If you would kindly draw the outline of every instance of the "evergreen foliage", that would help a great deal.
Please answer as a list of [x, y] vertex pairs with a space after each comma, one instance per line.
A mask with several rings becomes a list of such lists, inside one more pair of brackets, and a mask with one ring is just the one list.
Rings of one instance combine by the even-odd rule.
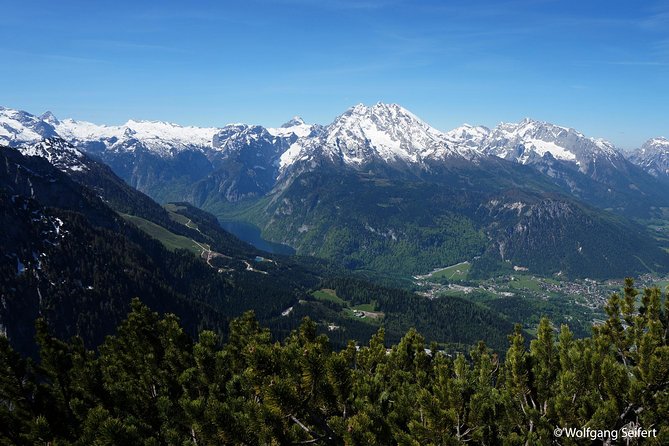
[[455, 297], [428, 299], [407, 291], [372, 284], [351, 276], [342, 276], [323, 280], [322, 287], [336, 290], [337, 295], [354, 305], [366, 304], [374, 301], [378, 311], [384, 312], [384, 322], [386, 338], [390, 343], [397, 343], [410, 328], [414, 327], [425, 334], [428, 342], [447, 342], [461, 346], [475, 345], [482, 338], [491, 347], [499, 351], [504, 348], [506, 341], [506, 334], [513, 328], [512, 324], [493, 311], [463, 298]]
[[[639, 293], [628, 279], [623, 295], [612, 295], [607, 306], [608, 320], [595, 327], [590, 338], [576, 339], [565, 325], [557, 332], [546, 318], [539, 323], [536, 337], [528, 345], [519, 326], [510, 334], [504, 359], [481, 343], [468, 354], [451, 356], [428, 346], [416, 329], [409, 329], [396, 345], [386, 349], [384, 328], [379, 329], [367, 346], [357, 347], [352, 341], [343, 350], [333, 350], [326, 336], [318, 334], [315, 323], [307, 318], [283, 342], [273, 341], [268, 329], [262, 328], [250, 311], [231, 322], [226, 344], [212, 331], [201, 331], [198, 341], [192, 341], [174, 316], [159, 316], [137, 300], [116, 335], [108, 337], [96, 353], [86, 350], [79, 338], [64, 342], [51, 336], [42, 320], [36, 322], [41, 361], [37, 365], [14, 352], [5, 338], [0, 338], [0, 444], [110, 445], [114, 444], [159, 445], [277, 444], [424, 445], [526, 445], [555, 444], [554, 428], [620, 429], [625, 426], [657, 430], [657, 435], [638, 444], [669, 444], [669, 305], [656, 287]], [[587, 444], [580, 440], [562, 438], [560, 444]]]

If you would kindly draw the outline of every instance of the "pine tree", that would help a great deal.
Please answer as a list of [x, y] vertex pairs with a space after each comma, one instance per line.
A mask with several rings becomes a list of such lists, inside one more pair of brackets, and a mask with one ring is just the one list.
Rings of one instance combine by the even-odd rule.
[[38, 441], [47, 441], [51, 438], [50, 429], [46, 426], [46, 432], [34, 437], [28, 434], [33, 430], [32, 414], [35, 410], [35, 395], [37, 388], [34, 377], [31, 362], [22, 358], [11, 347], [6, 337], [0, 335], [0, 445], [6, 446], [17, 445], [28, 445]]

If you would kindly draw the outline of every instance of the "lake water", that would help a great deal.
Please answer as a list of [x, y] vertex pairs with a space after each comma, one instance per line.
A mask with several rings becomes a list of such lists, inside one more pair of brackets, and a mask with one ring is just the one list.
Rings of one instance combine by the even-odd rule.
[[240, 239], [252, 245], [257, 248], [270, 253], [276, 254], [291, 255], [295, 253], [295, 250], [290, 246], [265, 240], [261, 237], [259, 228], [251, 224], [245, 222], [231, 221], [220, 221], [220, 226]]

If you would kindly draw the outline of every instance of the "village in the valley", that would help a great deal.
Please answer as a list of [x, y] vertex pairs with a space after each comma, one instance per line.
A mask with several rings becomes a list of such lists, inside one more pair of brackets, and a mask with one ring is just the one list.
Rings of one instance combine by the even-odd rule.
[[[596, 311], [601, 311], [611, 294], [622, 290], [624, 279], [600, 281], [588, 278], [580, 279], [567, 279], [558, 274], [552, 277], [544, 277], [531, 274], [527, 267], [519, 266], [513, 266], [513, 272], [484, 280], [471, 280], [467, 277], [471, 266], [470, 262], [462, 262], [445, 268], [436, 269], [428, 274], [413, 277], [415, 283], [420, 289], [419, 294], [431, 298], [440, 298], [459, 295], [465, 297], [477, 293], [484, 294], [491, 298], [496, 297], [502, 299], [520, 295], [534, 297], [545, 300], [557, 298], [566, 298]], [[635, 279], [635, 285], [639, 290], [648, 287], [657, 286], [664, 290], [669, 284], [669, 278], [657, 276], [652, 274], [645, 274]]]

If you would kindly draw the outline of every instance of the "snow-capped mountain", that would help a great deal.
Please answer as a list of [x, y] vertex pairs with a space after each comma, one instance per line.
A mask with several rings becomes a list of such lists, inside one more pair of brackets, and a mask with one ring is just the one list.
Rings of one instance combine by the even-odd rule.
[[44, 139], [57, 136], [57, 132], [49, 122], [23, 111], [6, 108], [0, 106], [0, 144], [15, 147], [25, 144], [35, 143]]
[[215, 128], [185, 127], [171, 123], [159, 121], [140, 121], [130, 120], [119, 126], [98, 125], [89, 122], [66, 119], [54, 122], [54, 128], [61, 137], [86, 150], [96, 152], [104, 150], [116, 152], [133, 152], [141, 149], [165, 157], [169, 157], [186, 150], [203, 150], [207, 148], [211, 148], [213, 135], [219, 130]]
[[278, 150], [280, 169], [285, 170], [296, 161], [312, 159], [320, 155], [347, 165], [358, 166], [377, 161], [420, 165], [429, 160], [443, 160], [452, 156], [459, 156], [469, 159], [486, 154], [525, 164], [535, 163], [549, 155], [554, 159], [574, 163], [584, 173], [591, 172], [597, 159], [618, 165], [625, 158], [612, 144], [600, 139], [589, 138], [572, 129], [529, 119], [516, 124], [504, 123], [491, 130], [485, 127], [465, 125], [445, 133], [432, 127], [407, 110], [396, 104], [378, 103], [372, 106], [356, 105], [338, 117], [327, 127], [307, 124], [297, 116], [278, 128], [267, 128], [243, 124], [232, 124], [221, 128], [203, 127], [187, 127], [160, 121], [141, 121], [131, 120], [120, 126], [101, 125], [69, 119], [58, 120], [50, 111], [39, 117], [21, 111], [0, 108], [0, 142], [13, 146], [33, 143], [50, 137], [59, 136], [82, 150], [93, 153], [142, 151], [164, 158], [173, 157], [185, 151], [203, 152], [208, 158], [223, 158], [229, 153], [239, 153], [245, 145], [257, 145], [260, 139], [276, 147], [264, 153], [274, 159]]
[[429, 160], [437, 160], [455, 156], [470, 158], [478, 154], [478, 149], [471, 147], [451, 147], [446, 135], [430, 126], [412, 113], [396, 104], [378, 103], [369, 107], [359, 103], [338, 117], [318, 135], [300, 139], [289, 148], [281, 157], [280, 163], [282, 170], [286, 170], [296, 162], [312, 161], [320, 156], [350, 166], [360, 166], [379, 161], [390, 164], [420, 165]]
[[[270, 130], [258, 125], [232, 124], [219, 129], [213, 136], [211, 144], [212, 148], [223, 155], [235, 153], [239, 153], [250, 146], [259, 145], [263, 145], [272, 146], [276, 144], [281, 144], [283, 138], [295, 137], [289, 131], [286, 136], [273, 134]], [[267, 155], [273, 156], [276, 151], [281, 149], [270, 149]], [[262, 152], [258, 152], [257, 157], [264, 156]]]
[[484, 140], [484, 144], [486, 153], [524, 164], [531, 164], [539, 162], [544, 158], [549, 156], [557, 160], [571, 162], [578, 166], [580, 171], [587, 174], [592, 172], [596, 167], [596, 163], [610, 163], [620, 168], [624, 162], [624, 156], [609, 142], [602, 139], [589, 138], [573, 129], [530, 119], [525, 119], [519, 123], [505, 123], [501, 124], [491, 131]]
[[473, 151], [481, 151], [485, 146], [486, 141], [491, 132], [489, 128], [482, 126], [473, 126], [468, 124], [464, 124], [461, 126], [445, 133], [446, 140], [453, 146], [462, 148]]
[[[82, 151], [96, 156], [112, 167], [114, 171], [130, 184], [157, 199], [190, 199], [201, 194], [202, 190], [210, 190], [222, 193], [229, 201], [265, 193], [271, 189], [278, 174], [278, 157], [297, 139], [317, 135], [321, 126], [306, 124], [300, 117], [295, 117], [279, 128], [265, 128], [257, 125], [233, 124], [219, 128], [209, 127], [186, 127], [167, 122], [130, 120], [119, 126], [100, 125], [89, 122], [70, 119], [59, 120], [50, 111], [38, 116], [21, 111], [2, 108], [0, 112], [0, 144], [19, 148], [26, 154], [43, 156], [62, 169], [75, 170], [84, 168], [83, 164], [73, 162], [79, 159]], [[207, 186], [194, 186], [196, 182], [205, 181]], [[55, 162], [59, 156], [65, 157], [61, 161]]]
[[550, 175], [557, 175], [556, 169], [561, 163], [565, 166], [572, 166], [583, 174], [599, 180], [606, 176], [602, 173], [611, 170], [628, 172], [629, 168], [624, 156], [614, 145], [606, 140], [588, 137], [570, 128], [527, 118], [518, 123], [502, 123], [492, 129], [480, 126], [465, 125], [446, 133], [450, 143], [457, 147], [478, 148], [482, 153], [526, 165], [532, 165]]
[[630, 160], [650, 174], [656, 177], [669, 179], [669, 139], [662, 137], [657, 137], [646, 141], [641, 147], [630, 154]]
[[129, 120], [125, 124], [116, 126], [100, 125], [89, 122], [70, 119], [59, 120], [50, 111], [38, 116], [22, 111], [0, 107], [0, 143], [14, 147], [33, 143], [57, 136], [86, 151], [97, 153], [104, 151], [119, 152], [131, 152], [142, 150], [163, 157], [169, 157], [188, 150], [194, 150], [205, 152], [212, 150], [221, 151], [236, 144], [227, 144], [224, 140], [232, 139], [237, 141], [262, 130], [270, 137], [293, 139], [311, 136], [320, 126], [306, 124], [300, 117], [295, 117], [279, 128], [266, 128], [241, 124], [231, 124], [221, 128], [185, 126], [161, 121]]
[[183, 127], [176, 124], [156, 121], [139, 121], [131, 120], [120, 126], [99, 125], [88, 122], [69, 119], [58, 120], [50, 111], [38, 116], [22, 111], [0, 107], [0, 144], [17, 147], [33, 144], [49, 138], [59, 137], [74, 146], [90, 152], [113, 151], [134, 151], [140, 148], [164, 156], [169, 156], [184, 150], [195, 148], [211, 147], [213, 135], [219, 130], [215, 128]]
[[518, 123], [503, 123], [492, 129], [466, 125], [447, 133], [450, 143], [456, 146], [477, 148], [487, 156], [493, 156], [516, 163], [530, 166], [546, 176], [563, 191], [598, 207], [614, 208], [627, 213], [647, 214], [653, 206], [664, 206], [669, 204], [668, 194], [663, 185], [629, 161], [613, 144], [603, 139], [588, 137], [570, 128], [527, 118]]
[[482, 156], [494, 156], [522, 164], [536, 164], [556, 160], [570, 163], [584, 174], [598, 177], [601, 171], [609, 169], [623, 170], [627, 169], [625, 157], [610, 143], [604, 140], [587, 137], [573, 129], [527, 118], [519, 123], [503, 123], [493, 129], [467, 124], [447, 132], [442, 132], [432, 127], [401, 106], [394, 104], [378, 103], [372, 106], [358, 105], [348, 110], [318, 134], [300, 138], [281, 155], [280, 161], [281, 171], [288, 171], [294, 163], [303, 164], [323, 158], [354, 167], [380, 161], [392, 165], [416, 165], [424, 167], [436, 161], [446, 163], [453, 157], [475, 160]]
[[143, 150], [162, 157], [169, 157], [185, 151], [192, 150], [206, 153], [212, 150], [223, 151], [229, 146], [224, 140], [231, 139], [240, 140], [262, 129], [272, 136], [283, 138], [293, 138], [309, 136], [315, 127], [305, 123], [299, 118], [294, 118], [285, 125], [277, 129], [241, 124], [230, 124], [221, 128], [185, 126], [161, 121], [146, 121], [130, 120], [119, 126], [109, 126], [68, 119], [54, 122], [55, 131], [63, 138], [90, 151], [104, 150], [118, 152], [133, 152], [137, 150]]
[[88, 169], [85, 155], [66, 141], [58, 136], [53, 124], [58, 121], [48, 112], [39, 117], [20, 111], [0, 107], [0, 144], [16, 148], [25, 156], [38, 156], [46, 159], [53, 165], [63, 172], [80, 172]]

